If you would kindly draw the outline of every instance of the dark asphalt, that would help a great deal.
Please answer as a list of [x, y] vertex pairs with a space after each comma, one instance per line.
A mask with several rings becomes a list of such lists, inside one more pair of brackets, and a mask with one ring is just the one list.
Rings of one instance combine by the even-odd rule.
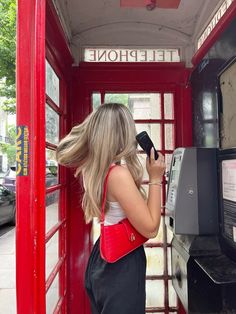
[[12, 229], [16, 227], [11, 225], [6, 224], [5, 225], [1, 225], [0, 228], [0, 237], [11, 230]]

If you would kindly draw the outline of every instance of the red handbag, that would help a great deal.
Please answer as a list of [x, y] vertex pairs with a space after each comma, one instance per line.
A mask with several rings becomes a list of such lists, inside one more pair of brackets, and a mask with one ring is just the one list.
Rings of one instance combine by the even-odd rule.
[[104, 211], [105, 207], [106, 199], [107, 187], [108, 177], [110, 172], [116, 165], [110, 167], [108, 172], [105, 178], [103, 194], [101, 213], [101, 221], [100, 250], [101, 257], [106, 261], [110, 263], [113, 263], [120, 259], [140, 246], [148, 240], [148, 239], [143, 236], [132, 226], [127, 218], [123, 219], [119, 223], [111, 225], [104, 225], [105, 215]]

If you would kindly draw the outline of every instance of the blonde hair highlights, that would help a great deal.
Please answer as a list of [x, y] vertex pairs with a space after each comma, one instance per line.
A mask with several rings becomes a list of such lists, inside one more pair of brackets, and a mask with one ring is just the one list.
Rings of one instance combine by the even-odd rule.
[[136, 132], [135, 125], [131, 114], [127, 107], [123, 105], [114, 103], [108, 103], [101, 106], [87, 117], [83, 123], [73, 127], [71, 131], [65, 138], [61, 140], [57, 148], [57, 159], [59, 164], [70, 167], [76, 167], [75, 177], [78, 177], [81, 173], [83, 177], [84, 192], [82, 204], [85, 216], [85, 220], [88, 224], [94, 216], [100, 218], [100, 212], [102, 197], [104, 180], [109, 167], [113, 163], [120, 163], [123, 159], [134, 180], [137, 187], [141, 190], [141, 184], [143, 173], [142, 167], [137, 155], [137, 146], [135, 138]]

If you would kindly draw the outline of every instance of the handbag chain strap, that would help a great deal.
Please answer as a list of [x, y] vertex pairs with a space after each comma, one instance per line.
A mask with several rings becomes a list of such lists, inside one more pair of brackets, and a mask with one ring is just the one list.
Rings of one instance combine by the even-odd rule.
[[104, 181], [103, 195], [102, 202], [101, 215], [101, 219], [100, 223], [103, 224], [104, 224], [105, 216], [105, 210], [106, 198], [107, 190], [108, 178], [111, 171], [115, 166], [116, 168], [116, 165], [111, 165], [109, 168], [109, 169]]

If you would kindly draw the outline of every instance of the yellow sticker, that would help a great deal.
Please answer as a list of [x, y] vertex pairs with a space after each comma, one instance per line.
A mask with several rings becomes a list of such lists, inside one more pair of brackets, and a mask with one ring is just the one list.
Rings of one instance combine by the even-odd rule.
[[28, 170], [29, 168], [29, 131], [27, 126], [17, 126], [16, 133], [17, 131], [16, 140], [16, 175], [19, 176], [27, 176], [29, 172]]

